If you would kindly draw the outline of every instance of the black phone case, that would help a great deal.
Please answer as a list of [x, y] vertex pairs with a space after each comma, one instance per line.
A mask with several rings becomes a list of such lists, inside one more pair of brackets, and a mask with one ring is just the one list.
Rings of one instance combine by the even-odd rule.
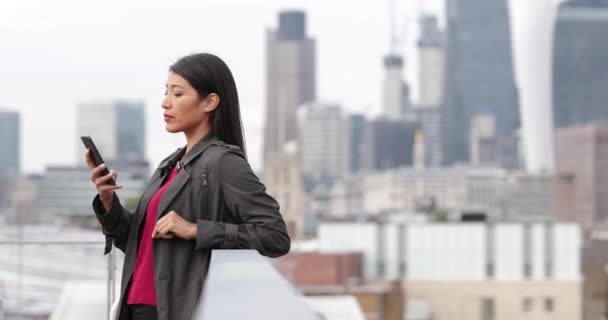
[[[95, 166], [98, 166], [104, 162], [102, 158], [91, 137], [89, 136], [81, 136], [81, 140], [82, 140], [86, 148], [88, 148], [91, 152]], [[106, 175], [110, 173], [108, 167], [107, 169], [107, 165], [102, 172], [102, 175]], [[113, 178], [110, 178], [107, 182], [107, 183], [112, 185], [116, 185], [116, 183]]]

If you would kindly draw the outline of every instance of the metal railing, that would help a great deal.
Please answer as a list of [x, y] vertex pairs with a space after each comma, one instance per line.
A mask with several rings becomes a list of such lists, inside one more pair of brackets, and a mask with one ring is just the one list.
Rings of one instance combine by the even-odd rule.
[[[17, 273], [18, 277], [17, 282], [19, 283], [17, 291], [19, 303], [15, 316], [20, 320], [23, 316], [23, 299], [21, 291], [23, 291], [22, 279], [24, 272], [24, 261], [23, 248], [31, 246], [76, 246], [80, 247], [89, 246], [100, 247], [100, 251], [101, 253], [106, 242], [94, 241], [36, 241], [18, 240], [16, 241], [0, 241], [0, 247], [7, 246], [16, 246], [19, 248], [17, 254]], [[116, 270], [116, 263], [115, 250], [112, 250], [107, 256], [107, 285], [106, 302], [107, 306], [106, 311], [106, 319], [108, 319], [110, 314], [110, 310], [115, 298], [116, 280], [115, 274]], [[2, 320], [4, 315], [6, 312], [6, 307], [0, 298], [0, 320]]]

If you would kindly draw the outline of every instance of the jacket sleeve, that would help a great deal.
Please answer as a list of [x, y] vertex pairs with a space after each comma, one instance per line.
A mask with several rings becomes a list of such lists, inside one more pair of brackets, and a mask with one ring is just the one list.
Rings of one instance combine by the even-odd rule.
[[99, 194], [97, 194], [93, 201], [93, 209], [97, 218], [101, 224], [103, 233], [111, 238], [115, 246], [124, 252], [126, 249], [126, 245], [128, 238], [132, 214], [122, 206], [115, 192], [114, 194], [112, 205], [110, 211], [106, 213], [106, 211], [100, 199]]
[[279, 205], [275, 199], [266, 193], [266, 188], [254, 173], [245, 159], [233, 151], [229, 151], [222, 156], [220, 162], [220, 180], [224, 200], [227, 207], [240, 223], [235, 224], [204, 220], [198, 220], [196, 242], [197, 249], [256, 249], [260, 254], [270, 257], [279, 257], [289, 252], [291, 242], [286, 229], [286, 225], [279, 211]]

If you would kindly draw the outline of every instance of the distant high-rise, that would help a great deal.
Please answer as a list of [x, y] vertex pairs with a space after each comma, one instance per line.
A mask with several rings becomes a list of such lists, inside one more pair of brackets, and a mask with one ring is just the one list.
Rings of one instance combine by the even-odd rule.
[[123, 159], [141, 159], [145, 158], [145, 110], [144, 103], [140, 101], [121, 101], [115, 101], [116, 114], [117, 116], [117, 136], [118, 134], [117, 148], [118, 156]]
[[343, 177], [348, 174], [349, 162], [349, 149], [347, 119], [338, 105], [315, 102], [303, 106], [299, 111], [298, 120], [298, 145], [300, 152], [302, 171], [303, 175], [315, 181], [325, 181]]
[[478, 113], [495, 115], [497, 135], [510, 135], [519, 125], [519, 115], [517, 93], [515, 83], [511, 44], [511, 33], [507, 0], [448, 0], [446, 4], [447, 18], [446, 74], [444, 100], [445, 111], [444, 115], [444, 163], [469, 162], [469, 154], [470, 120]]
[[366, 123], [365, 116], [362, 114], [353, 114], [348, 117], [348, 126], [349, 156], [350, 162], [349, 169], [350, 173], [356, 173], [360, 171], [362, 167], [363, 148], [365, 127]]
[[477, 115], [471, 119], [470, 151], [471, 164], [478, 166], [491, 165], [495, 165], [497, 161], [496, 147], [497, 143], [496, 134], [496, 121], [493, 115]]
[[0, 110], [0, 145], [2, 149], [0, 153], [0, 175], [8, 176], [14, 178], [20, 175], [20, 114], [17, 112]]
[[402, 36], [397, 33], [395, 1], [389, 1], [390, 30], [389, 39], [389, 52], [383, 57], [383, 63], [385, 70], [385, 74], [382, 88], [383, 94], [382, 109], [383, 107], [383, 117], [389, 119], [396, 120], [414, 117], [411, 113], [409, 85], [403, 79], [403, 68], [405, 63], [399, 48]]
[[414, 108], [415, 118], [420, 122], [422, 134], [422, 139], [424, 142], [424, 159], [425, 165], [432, 166], [439, 166], [443, 162], [442, 129], [442, 100], [444, 92], [445, 72], [445, 49], [443, 37], [443, 33], [439, 28], [436, 16], [422, 15], [419, 21], [421, 31], [418, 39], [419, 71], [418, 75], [419, 87], [418, 101]]
[[297, 108], [303, 104], [316, 99], [316, 71], [315, 40], [306, 36], [306, 17], [304, 11], [284, 11], [279, 13], [279, 25], [277, 30], [268, 30], [266, 36], [267, 40], [266, 63], [266, 110], [263, 155], [265, 159], [270, 153], [281, 152], [287, 142], [297, 139]]
[[16, 112], [4, 110], [0, 110], [0, 144], [1, 148], [0, 155], [0, 209], [11, 205], [9, 201], [14, 188], [15, 183], [20, 173], [20, 114]]
[[575, 0], [563, 2], [559, 7], [555, 29], [553, 53], [553, 86], [554, 124], [556, 128], [581, 125], [592, 122], [608, 122], [608, 64], [605, 59], [608, 55], [608, 1], [602, 0]]
[[140, 160], [145, 158], [145, 110], [144, 103], [140, 101], [131, 101], [119, 100], [117, 101], [97, 101], [85, 102], [80, 104], [77, 111], [78, 145], [76, 158], [78, 163], [84, 162], [84, 147], [79, 137], [82, 136], [91, 136], [100, 152], [105, 160]]
[[424, 158], [425, 166], [436, 167], [442, 165], [442, 127], [441, 129], [442, 117], [441, 108], [438, 106], [427, 106], [417, 105], [414, 109], [415, 117], [420, 124], [420, 129], [423, 136], [424, 148]]
[[383, 102], [384, 116], [390, 119], [400, 119], [405, 117], [410, 106], [409, 95], [409, 86], [404, 82], [402, 74], [404, 61], [402, 57], [394, 54], [390, 54], [385, 56], [383, 61], [385, 69], [385, 76], [383, 86]]
[[510, 0], [511, 20], [514, 58], [516, 69], [516, 79], [518, 86], [518, 95], [521, 125], [520, 138], [513, 136], [511, 147], [519, 143], [514, 140], [521, 139], [523, 162], [527, 171], [533, 173], [553, 172], [555, 166], [554, 161], [554, 139], [552, 119], [551, 68], [551, 62], [554, 24], [558, 1], [552, 0]]
[[436, 16], [423, 15], [420, 19], [420, 26], [421, 30], [418, 42], [419, 66], [419, 73], [418, 80], [419, 84], [418, 105], [428, 107], [438, 107], [441, 103], [443, 92], [445, 69], [445, 52], [443, 40], [443, 33], [439, 28]]
[[420, 127], [418, 123], [405, 120], [396, 120], [384, 118], [377, 118], [367, 122], [365, 129], [364, 142], [364, 150], [363, 165], [366, 170], [384, 170], [404, 166], [412, 166], [414, 157], [413, 158], [415, 139], [415, 135], [419, 131]]

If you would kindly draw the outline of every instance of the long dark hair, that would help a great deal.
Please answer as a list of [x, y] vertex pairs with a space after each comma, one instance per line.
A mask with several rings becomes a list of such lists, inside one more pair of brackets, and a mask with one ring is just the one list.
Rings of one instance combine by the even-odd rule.
[[213, 54], [205, 53], [187, 55], [181, 58], [168, 69], [184, 78], [197, 92], [200, 98], [204, 98], [211, 93], [215, 93], [220, 97], [220, 102], [215, 110], [211, 111], [210, 118], [211, 129], [217, 138], [227, 143], [239, 146], [244, 154], [246, 155], [245, 143], [238, 96], [236, 85], [232, 74], [230, 70], [223, 60]]

